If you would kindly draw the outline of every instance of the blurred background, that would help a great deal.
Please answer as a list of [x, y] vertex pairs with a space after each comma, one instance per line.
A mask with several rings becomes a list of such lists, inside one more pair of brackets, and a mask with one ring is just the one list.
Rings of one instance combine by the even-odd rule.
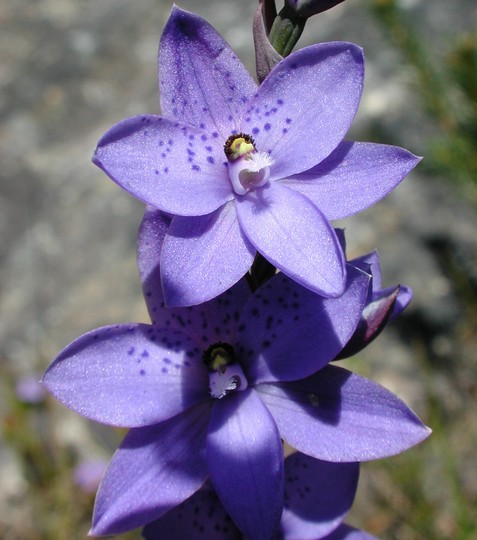
[[[89, 162], [99, 136], [114, 123], [135, 113], [159, 113], [156, 59], [159, 38], [172, 4], [165, 0], [3, 0], [0, 5], [0, 376], [0, 538], [7, 540], [83, 540], [89, 529], [94, 494], [100, 475], [123, 433], [85, 421], [44, 394], [37, 381], [48, 364], [71, 340], [94, 327], [118, 322], [147, 321], [135, 264], [135, 237], [144, 209]], [[401, 145], [426, 158], [392, 195], [372, 208], [337, 225], [346, 227], [349, 258], [377, 248], [381, 257], [385, 285], [404, 283], [415, 289], [411, 307], [359, 356], [346, 362], [348, 367], [383, 384], [404, 399], [435, 432], [429, 440], [400, 456], [363, 465], [359, 491], [348, 522], [389, 540], [446, 539], [477, 539], [477, 61], [477, 8], [474, 0], [350, 0], [308, 21], [300, 46], [320, 41], [347, 40], [363, 46], [368, 63], [362, 105], [348, 138]], [[251, 26], [256, 0], [182, 0], [178, 5], [199, 13], [221, 32], [253, 74], [254, 64]], [[120, 538], [139, 538], [137, 531]]]

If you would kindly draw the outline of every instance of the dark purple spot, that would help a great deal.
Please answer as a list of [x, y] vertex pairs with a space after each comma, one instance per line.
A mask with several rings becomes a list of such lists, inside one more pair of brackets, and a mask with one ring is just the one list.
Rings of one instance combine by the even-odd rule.
[[187, 153], [191, 156], [194, 156], [195, 154], [195, 152], [189, 149], [187, 149]]
[[173, 144], [173, 140], [171, 139], [168, 140], [168, 145], [172, 146]]
[[291, 69], [293, 70], [297, 69], [298, 65], [297, 63], [292, 63], [290, 66]]
[[169, 170], [168, 167], [165, 167], [163, 170], [163, 172], [167, 174]]
[[192, 170], [196, 171], [200, 171], [200, 167], [197, 165], [195, 164], [191, 166]]
[[135, 351], [135, 347], [131, 347], [127, 352], [127, 354], [131, 356], [132, 355], [133, 355]]
[[206, 146], [206, 150], [209, 152], [212, 152], [212, 147], [210, 146]]
[[205, 128], [205, 124], [204, 123], [200, 123], [199, 126], [202, 130], [203, 129]]
[[156, 168], [154, 171], [157, 176], [159, 173], [159, 172]]
[[207, 140], [207, 136], [204, 134], [201, 135], [201, 140], [204, 141], [206, 141]]
[[212, 135], [214, 138], [218, 138], [219, 137], [219, 133], [217, 132], [213, 132]]
[[207, 159], [207, 160], [210, 164], [214, 164], [215, 162], [214, 158], [212, 156], [208, 156]]
[[284, 134], [288, 133], [288, 129], [287, 128], [283, 128], [282, 131], [283, 135]]
[[141, 355], [144, 359], [145, 358], [149, 357], [149, 352], [146, 350], [144, 350]]
[[255, 127], [252, 129], [252, 133], [255, 135], [256, 135], [260, 132], [259, 128]]
[[272, 128], [271, 127], [270, 123], [266, 123], [264, 126], [264, 128], [267, 132], [268, 131]]
[[286, 122], [287, 124], [291, 124], [292, 120], [291, 118], [286, 118]]
[[278, 105], [283, 105], [284, 101], [282, 99], [278, 99], [277, 102]]
[[159, 141], [159, 145], [161, 148], [164, 144], [164, 141], [160, 140], [162, 141]]
[[143, 369], [141, 369], [139, 373], [140, 373], [141, 376], [144, 376], [145, 374], [145, 370]]

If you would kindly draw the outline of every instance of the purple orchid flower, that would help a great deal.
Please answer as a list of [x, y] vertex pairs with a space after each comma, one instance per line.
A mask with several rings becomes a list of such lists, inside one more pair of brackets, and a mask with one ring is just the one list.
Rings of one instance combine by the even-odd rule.
[[[313, 459], [300, 453], [294, 453], [285, 460], [285, 502], [279, 532], [273, 536], [273, 540], [309, 540], [328, 539], [331, 532], [339, 533], [342, 520], [351, 507], [356, 492], [359, 470], [359, 463], [332, 463]], [[244, 540], [244, 536], [230, 518], [211, 485], [207, 483], [189, 499], [159, 519], [147, 525], [143, 531], [144, 540], [157, 540], [168, 538], [183, 540], [202, 538], [209, 540]], [[364, 535], [362, 540], [372, 538]]]
[[342, 142], [356, 113], [363, 86], [364, 67], [361, 49], [353, 44], [341, 42], [317, 44], [297, 51], [279, 63], [259, 87], [220, 35], [202, 18], [174, 7], [161, 39], [159, 54], [159, 80], [162, 116], [146, 115], [132, 117], [115, 125], [99, 141], [93, 161], [123, 188], [144, 202], [174, 216], [161, 253], [162, 284], [167, 306], [180, 306], [198, 304], [215, 297], [232, 286], [247, 272], [257, 251], [289, 277], [313, 291], [328, 297], [337, 297], [343, 293], [346, 283], [345, 257], [330, 221], [348, 216], [370, 206], [391, 191], [420, 160], [402, 148], [369, 143]]
[[354, 333], [368, 295], [369, 276], [356, 268], [348, 267], [346, 290], [340, 298], [322, 298], [280, 273], [251, 294], [244, 278], [231, 289], [206, 304], [185, 308], [165, 308], [159, 277], [158, 253], [163, 249], [172, 222], [158, 210], [146, 213], [138, 238], [138, 258], [145, 299], [154, 324], [129, 324], [99, 328], [77, 339], [62, 352], [44, 374], [43, 382], [59, 401], [84, 416], [103, 423], [131, 428], [112, 460], [99, 489], [94, 510], [92, 534], [115, 534], [152, 522], [186, 500], [209, 479], [232, 520], [248, 539], [269, 540], [279, 524], [283, 508], [283, 439], [300, 452], [328, 462], [355, 462], [393, 455], [425, 439], [430, 432], [398, 398], [380, 386], [339, 367], [327, 366]]

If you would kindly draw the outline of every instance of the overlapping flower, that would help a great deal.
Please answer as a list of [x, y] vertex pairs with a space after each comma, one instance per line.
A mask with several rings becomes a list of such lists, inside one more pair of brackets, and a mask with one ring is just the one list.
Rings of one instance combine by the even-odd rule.
[[252, 294], [244, 280], [207, 304], [183, 308], [165, 308], [158, 275], [160, 271], [157, 254], [161, 252], [171, 220], [155, 209], [146, 214], [139, 236], [139, 263], [146, 301], [154, 324], [129, 324], [97, 329], [77, 339], [62, 352], [47, 371], [42, 381], [58, 400], [74, 410], [94, 420], [131, 429], [113, 458], [97, 495], [92, 533], [112, 534], [143, 525], [157, 519], [192, 495], [209, 478], [231, 519], [247, 538], [268, 540], [279, 526], [283, 505], [283, 451], [281, 439], [308, 456], [332, 462], [356, 462], [393, 455], [423, 440], [430, 432], [401, 401], [379, 385], [336, 366], [328, 366], [355, 332], [369, 297], [370, 276], [349, 264], [345, 292], [337, 299], [320, 297], [280, 273]]
[[94, 160], [115, 182], [143, 201], [174, 216], [161, 253], [162, 282], [167, 305], [174, 306], [197, 304], [215, 297], [236, 283], [249, 269], [257, 251], [288, 276], [317, 293], [333, 298], [343, 293], [346, 281], [345, 257], [330, 221], [348, 216], [373, 204], [393, 189], [418, 162], [418, 158], [400, 147], [343, 141], [357, 110], [363, 85], [364, 67], [361, 49], [353, 44], [341, 42], [317, 44], [294, 52], [278, 64], [259, 87], [220, 35], [202, 18], [174, 7], [161, 39], [159, 55], [159, 80], [162, 116], [144, 115], [124, 120], [109, 130], [99, 141]]
[[[278, 532], [272, 540], [376, 540], [370, 535], [340, 523], [352, 504], [357, 485], [359, 467], [358, 463], [332, 463], [313, 459], [297, 452], [285, 459], [285, 504]], [[231, 520], [211, 486], [207, 484], [183, 503], [159, 519], [147, 525], [143, 531], [144, 540], [158, 540], [170, 538], [177, 540], [187, 540], [199, 538], [210, 540], [244, 540], [244, 536]]]

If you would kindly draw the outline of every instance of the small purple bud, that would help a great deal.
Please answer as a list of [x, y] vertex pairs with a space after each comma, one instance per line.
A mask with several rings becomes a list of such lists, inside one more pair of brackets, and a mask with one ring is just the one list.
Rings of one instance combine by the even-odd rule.
[[298, 15], [302, 17], [307, 18], [327, 10], [331, 8], [344, 1], [345, 0], [286, 0], [286, 2], [291, 9]]
[[74, 474], [74, 482], [81, 490], [87, 494], [91, 494], [95, 493], [99, 486], [102, 477], [107, 467], [107, 462], [102, 459], [97, 459], [95, 460], [89, 460], [81, 462], [75, 467]]
[[39, 376], [35, 374], [31, 374], [21, 377], [16, 384], [16, 393], [19, 400], [25, 403], [36, 405], [42, 403], [46, 397], [47, 391], [41, 384], [39, 381]]

